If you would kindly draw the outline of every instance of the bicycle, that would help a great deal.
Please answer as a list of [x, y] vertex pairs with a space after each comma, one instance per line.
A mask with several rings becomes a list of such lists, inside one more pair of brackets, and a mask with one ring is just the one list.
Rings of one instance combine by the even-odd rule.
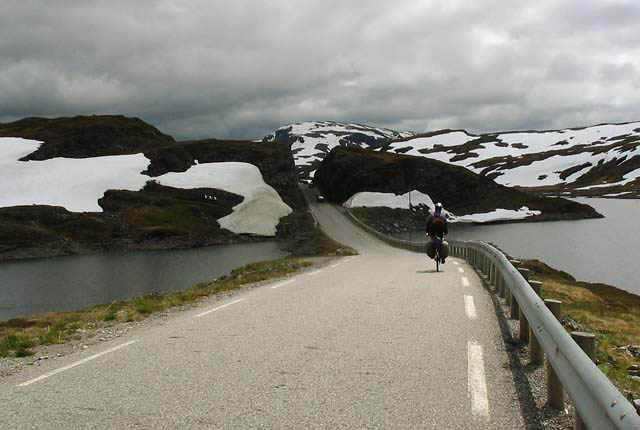
[[[429, 256], [429, 253], [427, 252], [427, 255], [431, 258], [435, 260], [436, 264], [436, 272], [439, 272], [439, 268], [442, 261], [440, 254], [443, 242], [443, 238], [441, 238], [437, 236], [436, 236], [431, 240], [430, 244], [432, 244], [434, 256], [433, 257]], [[429, 247], [429, 243], [427, 243], [427, 251], [428, 249]]]
[[442, 245], [442, 238], [440, 238], [436, 236], [432, 241], [435, 253], [434, 258], [436, 262], [436, 272], [439, 272], [439, 267], [441, 262], [440, 253]]

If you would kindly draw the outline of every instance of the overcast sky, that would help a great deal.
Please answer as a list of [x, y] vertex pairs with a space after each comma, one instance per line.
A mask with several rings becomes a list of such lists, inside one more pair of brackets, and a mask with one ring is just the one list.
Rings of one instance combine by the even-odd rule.
[[581, 126], [604, 122], [640, 121], [640, 1], [540, 0], [519, 3], [511, 0], [367, 1], [327, 0], [196, 0], [172, 1], [0, 0], [0, 122], [31, 116], [49, 117], [101, 113], [119, 113], [144, 119], [178, 139], [213, 137], [219, 138], [258, 139], [283, 125], [306, 120], [331, 120], [360, 123], [421, 132], [442, 128], [463, 128], [476, 132]]

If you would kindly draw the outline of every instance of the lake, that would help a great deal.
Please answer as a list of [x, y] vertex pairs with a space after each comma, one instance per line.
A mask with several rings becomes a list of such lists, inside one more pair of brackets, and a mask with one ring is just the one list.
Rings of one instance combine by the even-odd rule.
[[229, 273], [233, 269], [253, 262], [281, 258], [287, 255], [274, 242], [207, 247], [183, 250], [149, 251], [60, 257], [0, 263], [0, 321], [21, 316], [27, 316], [54, 311], [74, 310], [160, 291], [172, 291], [185, 289], [199, 282], [209, 281]]
[[[573, 200], [593, 206], [605, 219], [591, 219], [587, 220], [486, 225], [449, 224], [449, 237], [464, 240], [480, 240], [494, 243], [508, 253], [518, 258], [532, 258], [541, 260], [553, 267], [568, 272], [581, 281], [605, 283], [640, 295], [640, 265], [638, 259], [640, 252], [640, 200], [593, 199], [583, 198]], [[423, 231], [413, 233], [412, 238], [424, 237]], [[397, 236], [405, 239], [409, 239], [409, 233]]]

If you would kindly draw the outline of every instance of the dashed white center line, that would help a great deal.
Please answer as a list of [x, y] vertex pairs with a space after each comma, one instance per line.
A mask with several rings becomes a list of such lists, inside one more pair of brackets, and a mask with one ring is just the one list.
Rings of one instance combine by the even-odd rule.
[[212, 309], [196, 315], [195, 317], [198, 318], [206, 315], [219, 310], [225, 308], [234, 304], [242, 301], [246, 299], [239, 299], [234, 301], [218, 307]]
[[278, 288], [280, 287], [288, 284], [294, 282], [294, 280], [288, 280], [290, 281], [283, 282], [274, 286], [270, 287], [272, 289]]
[[464, 295], [465, 306], [465, 310], [468, 318], [471, 320], [477, 319], [477, 315], [473, 297], [469, 295]]
[[468, 341], [468, 390], [471, 401], [471, 406], [472, 414], [477, 417], [488, 418], [489, 414], [489, 408], [485, 376], [483, 354], [482, 346], [476, 342]]
[[85, 363], [120, 349], [137, 342], [137, 340], [133, 340], [117, 346], [101, 352], [91, 356], [68, 365], [33, 379], [20, 384], [17, 386], [24, 387], [30, 385], [36, 382], [40, 381], [49, 377]]
[[309, 276], [313, 276], [322, 272], [322, 270], [317, 270], [317, 271], [310, 273]]
[[459, 265], [460, 263], [456, 261], [453, 261], [454, 266], [455, 265]]
[[329, 267], [334, 268], [335, 268], [339, 266], [341, 263], [338, 263], [333, 265]]
[[465, 287], [469, 287], [470, 285], [469, 281], [467, 277], [462, 277], [461, 280], [463, 286]]
[[458, 269], [458, 270], [460, 273], [464, 273], [464, 268], [463, 270], [460, 266]]

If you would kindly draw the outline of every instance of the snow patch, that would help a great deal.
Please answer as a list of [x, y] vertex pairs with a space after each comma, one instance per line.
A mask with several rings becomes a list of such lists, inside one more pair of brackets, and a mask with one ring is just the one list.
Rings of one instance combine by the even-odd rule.
[[465, 223], [481, 223], [510, 220], [518, 220], [526, 218], [530, 216], [540, 215], [542, 212], [535, 210], [530, 210], [528, 207], [524, 206], [517, 210], [499, 209], [489, 212], [460, 216], [456, 216], [450, 213], [450, 221], [454, 223], [458, 222]]
[[162, 185], [180, 188], [215, 188], [243, 196], [244, 200], [233, 208], [234, 212], [218, 220], [221, 227], [235, 233], [247, 233], [268, 236], [274, 236], [280, 219], [292, 212], [291, 208], [283, 202], [280, 196], [272, 187], [265, 183], [260, 170], [252, 164], [239, 162], [223, 162], [219, 163], [209, 163], [193, 166], [185, 172], [177, 173], [170, 173], [154, 178]]
[[101, 212], [102, 208], [97, 203], [107, 189], [114, 189], [136, 191], [142, 188], [150, 178], [139, 173], [147, 168], [149, 161], [143, 154], [108, 156], [80, 159], [58, 158], [41, 161], [19, 161], [19, 159], [33, 152], [40, 146], [41, 142], [16, 138], [0, 138], [0, 171], [3, 179], [0, 183], [0, 207], [27, 205], [40, 205], [61, 206], [72, 212]]
[[[355, 194], [343, 204], [346, 208], [361, 207], [384, 207], [405, 209], [409, 209], [409, 193], [399, 195], [391, 193], [371, 192], [360, 192]], [[450, 222], [455, 223], [481, 223], [511, 220], [520, 220], [531, 216], [540, 215], [541, 211], [531, 210], [528, 207], [524, 206], [518, 210], [496, 209], [490, 212], [459, 216], [444, 210], [445, 215]], [[430, 196], [419, 191], [415, 190], [411, 192], [411, 201], [412, 205], [423, 204], [433, 209], [435, 205]]]
[[149, 161], [143, 154], [108, 156], [81, 159], [57, 158], [41, 161], [18, 161], [23, 157], [37, 150], [41, 142], [17, 138], [0, 138], [0, 207], [27, 205], [40, 205], [61, 206], [72, 212], [103, 212], [97, 202], [108, 189], [137, 191], [143, 188], [147, 181], [154, 180], [163, 185], [179, 188], [215, 188], [243, 196], [244, 200], [233, 208], [233, 213], [218, 220], [221, 227], [236, 233], [247, 233], [274, 237], [280, 218], [292, 212], [273, 188], [266, 184], [258, 168], [251, 164], [234, 162], [197, 164], [184, 172], [167, 174], [154, 178], [141, 174], [148, 167]]
[[411, 198], [411, 204], [414, 206], [421, 204], [427, 205], [428, 207], [433, 208], [434, 204], [430, 196], [414, 189], [413, 191], [400, 195], [392, 193], [370, 192], [360, 192], [355, 194], [344, 203], [344, 206], [348, 208], [357, 207], [383, 207], [409, 209], [409, 198]]

